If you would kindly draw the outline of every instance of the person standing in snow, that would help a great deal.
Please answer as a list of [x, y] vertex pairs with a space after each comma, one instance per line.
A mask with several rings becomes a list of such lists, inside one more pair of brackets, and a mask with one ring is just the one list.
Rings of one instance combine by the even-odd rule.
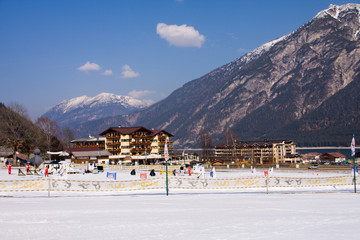
[[216, 174], [215, 167], [213, 167], [211, 173], [210, 171], [210, 175], [212, 178], [216, 178]]
[[43, 176], [48, 177], [49, 176], [48, 171], [49, 171], [49, 167], [48, 165], [45, 169], [45, 175]]
[[11, 163], [10, 163], [7, 165], [6, 166], [8, 169], [8, 174], [11, 175]]

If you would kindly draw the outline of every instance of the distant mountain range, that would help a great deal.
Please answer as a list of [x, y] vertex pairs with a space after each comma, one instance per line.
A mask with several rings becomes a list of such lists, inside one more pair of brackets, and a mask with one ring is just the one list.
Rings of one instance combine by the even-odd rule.
[[54, 120], [62, 127], [67, 126], [75, 129], [80, 124], [89, 121], [97, 120], [103, 118], [120, 115], [126, 115], [130, 113], [141, 109], [150, 105], [148, 102], [139, 100], [128, 96], [121, 96], [109, 93], [102, 93], [94, 97], [83, 96], [64, 101], [52, 108], [42, 116]]
[[[209, 131], [215, 144], [221, 142], [226, 131], [231, 128], [242, 140], [256, 140], [285, 138], [293, 140], [299, 145], [349, 145], [352, 133], [359, 132], [360, 97], [358, 96], [360, 91], [360, 4], [347, 4], [341, 6], [331, 5], [316, 15], [313, 19], [290, 34], [265, 44], [234, 61], [184, 85], [165, 99], [146, 108], [118, 116], [84, 122], [77, 125], [77, 132], [83, 134], [91, 129], [100, 132], [110, 126], [122, 125], [127, 126], [141, 126], [165, 129], [175, 135], [174, 146], [197, 146], [201, 129]], [[83, 116], [78, 113], [73, 115], [72, 119]], [[114, 108], [108, 111], [118, 111]]]

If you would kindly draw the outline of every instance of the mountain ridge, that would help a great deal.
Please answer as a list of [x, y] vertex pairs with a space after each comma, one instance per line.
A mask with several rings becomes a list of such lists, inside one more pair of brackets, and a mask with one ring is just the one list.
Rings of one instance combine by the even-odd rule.
[[[242, 140], [258, 140], [283, 137], [296, 141], [302, 145], [313, 142], [315, 131], [334, 139], [334, 144], [346, 143], [345, 136], [340, 136], [338, 129], [342, 128], [348, 132], [350, 128], [356, 130], [351, 119], [358, 117], [357, 110], [350, 113], [342, 112], [343, 118], [339, 118], [326, 125], [326, 121], [339, 113], [329, 107], [323, 106], [338, 104], [337, 110], [345, 109], [348, 102], [338, 99], [336, 104], [331, 99], [342, 92], [351, 92], [349, 88], [358, 82], [360, 70], [360, 44], [359, 40], [360, 24], [360, 4], [348, 4], [340, 6], [332, 5], [320, 12], [312, 19], [291, 33], [280, 38], [270, 41], [237, 59], [185, 84], [173, 92], [165, 99], [146, 108], [135, 111], [124, 116], [109, 117], [95, 122], [85, 122], [79, 125], [79, 129], [93, 129], [97, 126], [107, 127], [120, 125], [127, 126], [142, 125], [149, 128], [165, 129], [175, 135], [174, 146], [196, 146], [202, 129], [207, 129], [214, 139], [214, 143], [222, 141], [222, 135], [229, 129], [234, 130]], [[306, 128], [306, 122], [310, 122], [316, 115], [318, 128]], [[326, 139], [315, 143], [320, 145], [325, 143]], [[322, 112], [323, 118], [315, 112]]]
[[79, 124], [83, 122], [100, 119], [105, 117], [121, 115], [125, 115], [138, 110], [149, 106], [151, 104], [149, 102], [136, 99], [129, 96], [123, 96], [110, 93], [100, 93], [94, 97], [82, 96], [63, 101], [59, 104], [55, 106], [41, 116], [49, 118], [56, 121], [61, 127], [65, 126], [69, 126], [75, 128]]

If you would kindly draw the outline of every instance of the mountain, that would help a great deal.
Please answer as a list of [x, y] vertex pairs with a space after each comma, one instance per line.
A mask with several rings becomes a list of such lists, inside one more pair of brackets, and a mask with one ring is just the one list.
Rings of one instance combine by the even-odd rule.
[[310, 21], [292, 33], [263, 45], [251, 52], [199, 78], [187, 83], [163, 100], [143, 110], [135, 112], [121, 118], [110, 117], [101, 121], [114, 125], [121, 121], [123, 125], [141, 125], [151, 128], [160, 128], [165, 129], [175, 135], [174, 144], [178, 146], [194, 146], [198, 144], [200, 131], [205, 128], [212, 136], [215, 144], [221, 142], [226, 131], [231, 128], [242, 140], [260, 140], [272, 138], [285, 138], [293, 140], [300, 145], [349, 145], [351, 133], [358, 131], [360, 100], [358, 96], [360, 79], [360, 4], [347, 4], [340, 6], [332, 5], [319, 13]]
[[85, 122], [111, 116], [125, 115], [138, 110], [145, 107], [149, 106], [148, 102], [139, 100], [128, 96], [121, 96], [113, 94], [107, 93], [102, 93], [94, 97], [83, 96], [64, 101], [54, 107], [41, 116], [46, 117], [56, 121], [61, 127], [66, 126], [74, 128], [79, 124]]

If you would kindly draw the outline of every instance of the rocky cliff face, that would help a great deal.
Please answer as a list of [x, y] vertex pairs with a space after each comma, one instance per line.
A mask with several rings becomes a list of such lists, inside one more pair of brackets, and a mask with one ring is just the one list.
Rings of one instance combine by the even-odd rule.
[[[358, 86], [360, 66], [360, 4], [349, 4], [341, 6], [332, 5], [318, 14], [310, 21], [292, 33], [279, 39], [269, 42], [238, 59], [186, 84], [172, 93], [168, 98], [144, 110], [129, 115], [126, 119], [129, 125], [142, 125], [152, 128], [164, 128], [175, 135], [175, 144], [182, 145], [197, 145], [201, 129], [205, 128], [210, 132], [216, 142], [222, 141], [223, 133], [231, 127], [243, 140], [251, 140], [267, 138], [287, 137], [296, 141], [305, 135], [309, 136], [318, 130], [330, 132], [334, 128], [351, 123], [345, 123], [347, 117], [329, 121], [332, 116], [347, 115], [343, 112], [334, 111], [328, 106], [332, 106], [336, 95], [341, 95], [353, 88]], [[346, 103], [342, 98], [337, 98], [337, 106], [342, 106]], [[352, 118], [357, 117], [357, 111], [353, 109]], [[324, 118], [315, 113], [321, 110]], [[316, 116], [316, 122], [311, 120]], [[111, 123], [111, 118], [106, 120]]]

